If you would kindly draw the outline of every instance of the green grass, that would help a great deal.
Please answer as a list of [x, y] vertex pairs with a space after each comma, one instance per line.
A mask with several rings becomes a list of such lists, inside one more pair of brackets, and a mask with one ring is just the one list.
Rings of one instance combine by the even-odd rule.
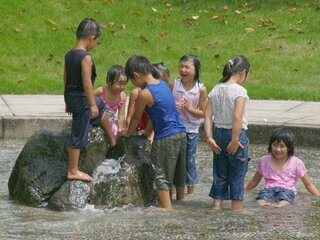
[[[179, 58], [185, 54], [191, 53], [200, 56], [202, 65], [201, 79], [209, 91], [220, 80], [222, 70], [219, 66], [223, 65], [233, 56], [239, 54], [247, 56], [252, 66], [250, 77], [245, 86], [251, 99], [285, 99], [315, 101], [320, 101], [319, 67], [320, 51], [320, 1], [300, 0], [293, 1], [285, 0], [258, 0], [254, 1], [230, 0], [188, 0], [185, 4], [180, 0], [117, 0], [113, 3], [103, 0], [24, 0], [1, 1], [0, 10], [0, 94], [63, 94], [62, 78], [64, 55], [75, 43], [75, 31], [80, 21], [86, 17], [91, 17], [104, 24], [113, 23], [115, 24], [104, 29], [99, 44], [91, 53], [97, 67], [98, 75], [95, 87], [105, 84], [105, 75], [108, 68], [115, 64], [124, 64], [131, 55], [144, 55], [154, 62], [165, 61], [171, 72], [171, 80], [178, 76]], [[130, 83], [125, 91], [129, 92], [134, 86]], [[237, 15], [236, 10], [242, 11]], [[219, 15], [217, 19], [211, 18]], [[191, 18], [198, 16], [196, 20]], [[225, 5], [228, 9], [224, 10]]]

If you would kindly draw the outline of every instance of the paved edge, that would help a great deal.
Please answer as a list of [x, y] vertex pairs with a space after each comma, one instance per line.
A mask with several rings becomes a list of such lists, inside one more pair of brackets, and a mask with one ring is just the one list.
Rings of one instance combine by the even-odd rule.
[[[6, 117], [0, 117], [0, 139], [7, 139], [11, 138], [15, 139], [22, 138], [28, 138], [32, 136], [35, 132], [41, 129], [48, 129], [52, 130], [59, 131], [66, 129], [70, 129], [71, 123], [71, 117]], [[297, 145], [304, 146], [316, 147], [320, 147], [320, 127], [314, 126], [298, 126], [294, 125], [272, 124], [261, 124], [253, 123], [249, 124], [249, 128], [247, 134], [251, 143], [260, 144], [268, 144], [269, 139], [271, 131], [276, 128], [281, 126], [285, 126], [291, 129], [295, 135]], [[201, 126], [200, 131], [200, 139], [205, 140], [203, 129], [203, 126]]]

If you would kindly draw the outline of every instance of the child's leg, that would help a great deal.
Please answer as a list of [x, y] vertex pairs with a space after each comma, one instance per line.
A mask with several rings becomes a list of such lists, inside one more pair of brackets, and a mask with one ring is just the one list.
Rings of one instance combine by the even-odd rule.
[[158, 196], [160, 200], [160, 202], [163, 208], [168, 209], [172, 209], [172, 207], [170, 197], [169, 191], [165, 190], [156, 190]]
[[271, 202], [268, 202], [264, 200], [257, 200], [258, 205], [264, 207], [271, 206], [272, 205]]
[[242, 200], [232, 200], [232, 210], [234, 211], [238, 211], [242, 210], [241, 206], [242, 208]]
[[111, 125], [108, 118], [106, 114], [104, 113], [101, 119], [100, 124], [100, 125], [104, 131], [108, 136], [110, 141], [110, 145], [113, 146], [117, 145], [116, 144], [116, 137], [113, 132], [112, 129]]
[[184, 200], [184, 196], [185, 186], [175, 186], [176, 190], [176, 198], [179, 202], [179, 200]]
[[223, 199], [213, 199], [213, 209], [216, 210], [222, 210]]
[[282, 200], [280, 201], [276, 204], [273, 205], [277, 207], [282, 207], [286, 206], [290, 204], [291, 203], [285, 200]]
[[188, 189], [187, 194], [193, 195], [194, 191], [194, 185], [198, 183], [198, 179], [196, 167], [196, 152], [198, 141], [198, 133], [187, 133], [187, 143], [186, 162], [186, 173], [187, 171], [186, 178], [186, 183], [188, 186], [187, 191]]
[[74, 148], [69, 148], [68, 152], [69, 158], [69, 167], [67, 175], [67, 178], [71, 180], [78, 180], [91, 181], [92, 179], [92, 177], [85, 173], [79, 170], [78, 165], [78, 163], [80, 155], [80, 149]]

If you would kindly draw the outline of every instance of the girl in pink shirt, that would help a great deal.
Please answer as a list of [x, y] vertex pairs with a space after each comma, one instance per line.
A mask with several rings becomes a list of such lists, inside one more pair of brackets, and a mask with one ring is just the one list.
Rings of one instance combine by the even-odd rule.
[[309, 192], [313, 195], [320, 196], [320, 193], [312, 183], [308, 175], [304, 164], [298, 157], [294, 156], [294, 135], [288, 128], [282, 127], [283, 128], [278, 128], [273, 131], [269, 142], [268, 151], [271, 153], [262, 157], [259, 162], [258, 168], [252, 180], [245, 186], [245, 191], [248, 191], [256, 187], [260, 182], [263, 176], [265, 182], [264, 186], [256, 199], [258, 204], [263, 207], [270, 206], [283, 207], [293, 202], [294, 198], [297, 193], [296, 184], [300, 178]]

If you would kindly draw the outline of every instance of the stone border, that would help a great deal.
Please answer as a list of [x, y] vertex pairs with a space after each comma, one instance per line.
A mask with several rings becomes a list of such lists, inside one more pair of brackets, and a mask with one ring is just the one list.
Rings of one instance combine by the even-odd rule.
[[[0, 139], [13, 138], [15, 139], [20, 138], [28, 138], [35, 132], [41, 129], [46, 128], [52, 130], [60, 131], [67, 128], [70, 128], [72, 118], [68, 117], [10, 117], [2, 117], [0, 120]], [[313, 127], [285, 125], [292, 130], [295, 134], [296, 140], [297, 145], [303, 146], [320, 147], [320, 127], [315, 126]], [[249, 124], [249, 128], [247, 132], [249, 138], [251, 143], [260, 144], [266, 144], [268, 143], [271, 131], [276, 128], [284, 125], [279, 124]], [[200, 131], [200, 139], [205, 141], [203, 129], [203, 126], [201, 126]]]

